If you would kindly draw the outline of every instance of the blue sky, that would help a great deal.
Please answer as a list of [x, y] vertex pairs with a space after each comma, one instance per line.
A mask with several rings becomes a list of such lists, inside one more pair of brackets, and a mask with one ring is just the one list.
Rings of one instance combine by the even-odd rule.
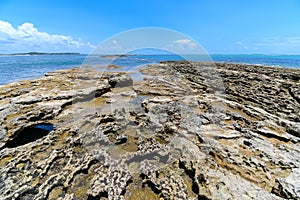
[[186, 1], [172, 0], [156, 0], [146, 1], [138, 0], [82, 1], [60, 0], [43, 1], [29, 0], [0, 0], [0, 53], [25, 52], [29, 51], [58, 52], [74, 51], [84, 53], [88, 53], [93, 48], [111, 36], [130, 29], [145, 27], [159, 27], [171, 29], [185, 34], [200, 44], [210, 53], [242, 53], [289, 54], [300, 54], [300, 0], [254, 0], [250, 1], [232, 0], [190, 0]]

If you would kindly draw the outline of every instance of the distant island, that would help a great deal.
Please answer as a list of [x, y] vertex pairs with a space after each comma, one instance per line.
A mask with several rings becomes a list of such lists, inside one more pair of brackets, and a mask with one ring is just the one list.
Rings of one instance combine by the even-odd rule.
[[101, 58], [116, 59], [117, 58], [124, 57], [133, 56], [137, 56], [137, 54], [113, 54], [111, 55], [100, 55]]
[[246, 64], [231, 63], [178, 61], [173, 60], [145, 65], [139, 69], [144, 79], [135, 80], [128, 71], [118, 69], [117, 65], [109, 65], [107, 70], [81, 68], [65, 69], [47, 73], [43, 78], [7, 84], [0, 87], [0, 200], [17, 199], [142, 199], [146, 196], [153, 200], [166, 199], [242, 199], [273, 199], [280, 200], [289, 199], [300, 200], [299, 176], [300, 172], [300, 126], [299, 122], [300, 102], [300, 69], [269, 67]]
[[0, 54], [0, 56], [26, 56], [41, 55], [79, 55], [80, 53], [69, 52], [63, 53], [50, 53], [34, 52], [28, 52], [26, 53], [20, 53], [4, 54]]

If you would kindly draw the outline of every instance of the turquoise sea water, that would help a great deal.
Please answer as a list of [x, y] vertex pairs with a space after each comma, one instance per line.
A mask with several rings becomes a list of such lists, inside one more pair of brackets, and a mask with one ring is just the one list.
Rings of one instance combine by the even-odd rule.
[[117, 65], [124, 66], [125, 70], [129, 70], [142, 65], [154, 63], [161, 61], [172, 60], [180, 60], [187, 59], [195, 61], [213, 61], [224, 62], [243, 63], [272, 66], [276, 67], [299, 68], [300, 70], [300, 55], [226, 55], [216, 54], [209, 56], [203, 56], [187, 55], [183, 57], [176, 55], [138, 55], [118, 58], [117, 60], [100, 58], [99, 56], [89, 56], [82, 54], [73, 54], [69, 55], [45, 55], [23, 56], [0, 56], [0, 85], [26, 79], [32, 79], [44, 76], [45, 73], [56, 70], [78, 67], [85, 65], [102, 64], [107, 64], [111, 63]]

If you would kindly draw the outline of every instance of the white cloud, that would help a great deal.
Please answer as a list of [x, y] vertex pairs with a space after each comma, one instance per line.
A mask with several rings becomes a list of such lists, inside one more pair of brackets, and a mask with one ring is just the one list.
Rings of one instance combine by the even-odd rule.
[[246, 46], [243, 42], [239, 41], [235, 43], [237, 44], [235, 45], [239, 45], [238, 46], [243, 48], [244, 49], [248, 50], [249, 48], [247, 44]]
[[278, 36], [274, 37], [248, 40], [242, 40], [235, 42], [232, 50], [231, 51], [235, 53], [252, 53], [271, 54], [295, 54], [299, 55], [300, 53], [300, 36], [295, 36], [291, 37], [285, 36]]
[[197, 46], [192, 40], [188, 39], [182, 39], [174, 41], [174, 45], [175, 44], [181, 45], [183, 48], [192, 48], [192, 49], [197, 47]]
[[276, 37], [266, 38], [256, 42], [255, 45], [255, 47], [257, 47], [264, 50], [264, 51], [269, 53], [284, 54], [300, 54], [300, 36], [295, 36], [291, 37], [287, 36], [278, 36]]
[[41, 32], [31, 23], [26, 22], [16, 28], [13, 27], [10, 23], [0, 20], [0, 53], [28, 52], [30, 51], [49, 52], [64, 52], [68, 51], [77, 52], [88, 52], [95, 47], [90, 42], [86, 42], [80, 39], [76, 40], [70, 36], [51, 34], [45, 32]]
[[300, 47], [300, 36], [297, 36], [293, 37], [278, 37], [266, 38], [261, 41], [262, 42], [257, 43], [257, 46], [269, 46], [284, 47], [288, 47], [286, 46], [292, 47], [296, 47], [294, 46]]
[[174, 41], [170, 44], [167, 45], [166, 49], [170, 51], [173, 51], [181, 53], [191, 53], [199, 51], [200, 48], [196, 43], [189, 39], [179, 39]]

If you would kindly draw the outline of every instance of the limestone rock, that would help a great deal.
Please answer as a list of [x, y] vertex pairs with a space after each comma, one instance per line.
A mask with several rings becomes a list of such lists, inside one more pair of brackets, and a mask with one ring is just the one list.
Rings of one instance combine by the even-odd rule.
[[35, 200], [40, 199], [62, 200], [83, 199], [140, 199], [146, 197], [150, 199], [294, 199], [300, 199], [299, 179], [300, 159], [299, 115], [300, 111], [299, 95], [300, 75], [299, 70], [237, 64], [176, 61], [169, 61], [143, 67], [141, 71], [145, 76], [144, 81], [136, 82], [126, 72], [98, 72], [91, 69], [73, 69], [50, 72], [43, 78], [8, 84], [0, 87], [0, 199], [8, 200], [15, 199]]

